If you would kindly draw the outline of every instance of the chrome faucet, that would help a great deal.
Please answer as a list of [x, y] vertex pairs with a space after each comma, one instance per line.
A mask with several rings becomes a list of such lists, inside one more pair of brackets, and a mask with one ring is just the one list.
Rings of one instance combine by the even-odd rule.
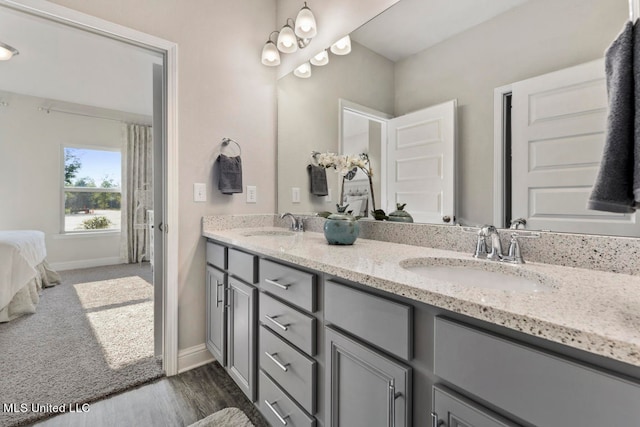
[[287, 216], [291, 218], [291, 225], [290, 229], [293, 231], [304, 231], [304, 224], [302, 218], [295, 217], [294, 215], [288, 212], [281, 214], [280, 218], [283, 219]]
[[[489, 260], [497, 261], [515, 264], [524, 264], [525, 262], [522, 256], [518, 238], [535, 238], [540, 237], [539, 233], [520, 231], [511, 233], [511, 239], [507, 255], [502, 254], [502, 246], [499, 233], [495, 226], [490, 225], [486, 225], [477, 229], [477, 239], [476, 248], [473, 256], [476, 258], [485, 258]], [[491, 252], [487, 251], [487, 238], [490, 238], [491, 246]], [[471, 229], [465, 229], [465, 231], [471, 231]]]
[[[491, 225], [485, 225], [480, 228], [477, 233], [478, 238], [477, 239], [476, 249], [474, 255], [475, 258], [485, 258], [491, 260], [501, 260], [503, 257], [502, 252], [502, 248], [499, 234], [496, 228]], [[491, 238], [491, 252], [488, 252], [486, 238]]]

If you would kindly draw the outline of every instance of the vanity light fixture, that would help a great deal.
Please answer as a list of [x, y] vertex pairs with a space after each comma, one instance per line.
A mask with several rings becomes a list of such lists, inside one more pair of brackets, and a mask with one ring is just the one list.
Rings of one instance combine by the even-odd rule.
[[301, 78], [309, 78], [311, 75], [311, 66], [309, 62], [305, 62], [299, 66], [294, 70], [294, 75]]
[[314, 15], [308, 7], [305, 1], [303, 8], [299, 12], [296, 18], [295, 23], [295, 33], [299, 38], [304, 39], [311, 39], [317, 35], [317, 27]]
[[288, 24], [289, 18], [286, 25], [280, 30], [277, 41], [277, 47], [281, 52], [286, 53], [292, 53], [297, 51], [298, 47], [297, 38], [292, 27]]
[[[296, 19], [288, 18], [281, 30], [272, 32], [262, 51], [262, 64], [269, 66], [276, 66], [280, 64], [279, 54], [276, 56], [273, 50], [274, 45], [281, 53], [292, 53], [309, 45], [311, 39], [317, 35], [317, 26], [315, 18], [305, 1], [304, 5], [298, 13]], [[275, 45], [271, 39], [272, 33], [279, 33]]]
[[329, 60], [329, 58], [327, 50], [325, 49], [320, 52], [310, 59], [310, 63], [315, 66], [322, 66], [328, 64]]
[[268, 40], [265, 44], [262, 51], [262, 64], [269, 66], [276, 66], [280, 64], [280, 55], [275, 43], [271, 39], [271, 37], [275, 32], [277, 35], [278, 31], [273, 31], [270, 35]]
[[19, 51], [16, 49], [8, 45], [1, 42], [0, 43], [0, 60], [3, 60], [2, 61], [11, 59], [14, 55], [18, 55]]
[[333, 44], [330, 48], [331, 52], [337, 55], [345, 55], [351, 52], [351, 45], [350, 36], [346, 35]]

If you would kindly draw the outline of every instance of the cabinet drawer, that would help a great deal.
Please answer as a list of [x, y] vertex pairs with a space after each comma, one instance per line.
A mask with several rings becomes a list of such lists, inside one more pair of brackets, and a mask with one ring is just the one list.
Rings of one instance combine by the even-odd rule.
[[637, 425], [640, 418], [640, 384], [629, 381], [518, 343], [508, 340], [438, 316], [435, 320], [435, 338], [434, 371], [435, 375], [504, 410], [534, 425], [591, 426], [612, 426]]
[[325, 318], [326, 322], [330, 323], [390, 353], [407, 360], [412, 358], [413, 313], [412, 307], [352, 288], [329, 280], [325, 284], [324, 296]]
[[290, 303], [310, 312], [316, 311], [316, 275], [270, 261], [262, 259], [260, 261], [260, 288]]
[[259, 403], [260, 411], [269, 423], [270, 425], [275, 426], [310, 427], [315, 427], [316, 423], [314, 418], [310, 417], [279, 388], [263, 371], [260, 371], [259, 378]]
[[227, 248], [219, 244], [209, 241], [207, 241], [206, 246], [206, 262], [222, 270], [226, 270], [227, 266]]
[[315, 355], [316, 347], [316, 319], [302, 312], [279, 301], [265, 293], [261, 292], [259, 308], [260, 316], [260, 322], [265, 325], [271, 330], [311, 356]]
[[260, 328], [260, 367], [273, 379], [310, 414], [314, 414], [316, 410], [316, 362], [291, 346], [264, 326]]
[[241, 279], [250, 284], [257, 283], [257, 256], [246, 253], [229, 247], [228, 252], [228, 273]]

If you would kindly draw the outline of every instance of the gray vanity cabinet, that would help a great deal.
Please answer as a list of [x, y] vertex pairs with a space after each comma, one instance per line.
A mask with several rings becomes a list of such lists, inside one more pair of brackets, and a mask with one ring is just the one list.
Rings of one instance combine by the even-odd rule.
[[253, 402], [256, 398], [256, 317], [257, 289], [231, 277], [228, 280], [227, 351], [227, 371], [241, 389]]
[[222, 366], [226, 366], [226, 334], [225, 297], [227, 277], [225, 273], [207, 264], [206, 273], [206, 300], [207, 304], [206, 319], [206, 347], [212, 353], [215, 358]]
[[206, 273], [206, 347], [220, 364], [225, 367], [230, 376], [251, 400], [255, 402], [257, 391], [257, 352], [257, 289], [252, 285], [257, 279], [257, 256], [210, 241], [206, 242], [206, 258], [207, 262]]
[[441, 386], [433, 386], [433, 411], [431, 415], [432, 426], [449, 427], [517, 427], [517, 425], [477, 405], [471, 401]]
[[326, 389], [325, 403], [326, 407], [325, 427], [407, 427], [411, 425], [411, 414], [412, 368], [405, 365], [329, 327], [325, 327], [326, 369], [325, 385]]

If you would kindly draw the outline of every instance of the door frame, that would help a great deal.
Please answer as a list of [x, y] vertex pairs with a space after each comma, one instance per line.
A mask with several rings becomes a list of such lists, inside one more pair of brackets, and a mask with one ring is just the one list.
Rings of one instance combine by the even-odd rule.
[[494, 142], [493, 187], [493, 225], [499, 228], [505, 228], [504, 219], [504, 182], [505, 160], [506, 115], [504, 109], [504, 97], [512, 92], [512, 84], [494, 88]]
[[52, 21], [57, 22], [113, 39], [145, 48], [163, 55], [165, 68], [165, 100], [164, 110], [165, 140], [164, 144], [165, 156], [164, 162], [165, 176], [164, 213], [165, 223], [164, 227], [165, 237], [164, 241], [163, 320], [163, 368], [167, 376], [176, 375], [178, 371], [178, 215], [178, 90], [178, 66], [177, 61], [178, 49], [177, 44], [151, 35], [43, 0], [0, 0], [0, 5], [5, 7]]
[[[387, 121], [393, 118], [392, 115], [367, 107], [339, 97], [339, 110], [338, 131], [339, 135], [338, 142], [338, 153], [343, 153], [343, 136], [344, 114], [347, 111], [361, 116], [381, 124], [381, 138], [380, 169], [378, 173], [380, 173], [380, 193], [379, 206], [386, 206], [386, 171], [387, 149], [388, 144]], [[341, 205], [343, 201], [339, 201]]]

